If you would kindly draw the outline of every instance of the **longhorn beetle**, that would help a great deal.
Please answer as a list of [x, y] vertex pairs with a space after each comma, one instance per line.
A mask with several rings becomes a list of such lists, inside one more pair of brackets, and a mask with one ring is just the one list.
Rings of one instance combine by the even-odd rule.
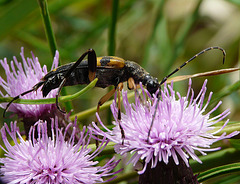
[[[96, 57], [96, 53], [92, 48], [83, 53], [77, 61], [59, 67], [51, 71], [44, 76], [39, 83], [38, 83], [31, 89], [13, 98], [7, 105], [4, 111], [3, 116], [5, 116], [5, 114], [11, 104], [22, 96], [31, 92], [35, 91], [42, 86], [42, 91], [43, 97], [46, 97], [49, 92], [54, 89], [58, 87], [58, 91], [56, 95], [56, 106], [61, 112], [65, 112], [59, 108], [58, 99], [61, 90], [63, 86], [70, 86], [80, 84], [89, 84], [95, 77], [99, 79], [96, 84], [96, 87], [104, 88], [110, 86], [114, 86], [114, 88], [100, 99], [97, 106], [97, 112], [99, 112], [99, 107], [103, 104], [114, 94], [117, 89], [118, 93], [118, 116], [119, 126], [121, 130], [123, 141], [125, 137], [124, 132], [120, 124], [121, 117], [120, 108], [120, 91], [122, 88], [123, 82], [127, 81], [128, 87], [130, 90], [133, 89], [137, 91], [136, 85], [141, 82], [146, 87], [150, 94], [155, 93], [167, 79], [178, 71], [191, 61], [200, 55], [210, 50], [217, 49], [222, 51], [223, 55], [223, 62], [224, 64], [226, 53], [223, 48], [215, 46], [216, 47], [209, 47], [201, 51], [185, 62], [183, 64], [161, 80], [160, 82], [143, 69], [140, 65], [132, 61], [127, 61], [119, 57], [111, 56]], [[155, 111], [149, 129], [147, 141], [150, 135], [156, 113], [156, 109]], [[159, 94], [158, 103], [160, 99], [160, 95]], [[83, 59], [88, 56], [87, 60]]]

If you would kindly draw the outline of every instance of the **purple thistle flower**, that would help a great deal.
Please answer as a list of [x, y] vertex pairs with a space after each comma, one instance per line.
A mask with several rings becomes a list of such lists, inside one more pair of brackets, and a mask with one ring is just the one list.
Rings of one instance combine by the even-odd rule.
[[[0, 61], [0, 62], [5, 71], [7, 79], [6, 81], [0, 76], [0, 84], [6, 92], [5, 96], [0, 90], [0, 95], [4, 97], [10, 97], [8, 96], [14, 97], [22, 93], [31, 89], [35, 84], [39, 82], [42, 77], [47, 73], [47, 69], [45, 64], [42, 69], [37, 57], [36, 58], [32, 52], [32, 58], [25, 58], [24, 53], [24, 49], [22, 46], [20, 55], [22, 59], [22, 63], [18, 62], [16, 57], [14, 56], [12, 61], [9, 64], [7, 61], [7, 57]], [[47, 112], [55, 108], [55, 105], [51, 104], [32, 105], [18, 104], [13, 104], [9, 107], [9, 111], [16, 113], [19, 117], [26, 118], [30, 118], [35, 117], [33, 118], [37, 120]], [[29, 99], [39, 99], [43, 98], [41, 92], [38, 91], [27, 94], [20, 98]], [[59, 54], [57, 50], [53, 62], [52, 69], [57, 67], [59, 59]], [[56, 93], [56, 90], [52, 90], [49, 94], [48, 98], [55, 97]], [[5, 103], [0, 105], [1, 108], [5, 108], [7, 104]]]
[[[11, 129], [5, 124], [1, 131], [3, 142], [5, 145], [6, 149], [0, 146], [5, 152], [5, 158], [0, 158], [0, 163], [4, 164], [0, 169], [1, 174], [3, 174], [2, 179], [7, 182], [14, 183], [37, 183], [60, 184], [84, 183], [89, 184], [93, 183], [104, 182], [102, 177], [114, 175], [120, 171], [110, 173], [120, 161], [114, 161], [114, 157], [107, 162], [104, 166], [97, 166], [98, 162], [93, 160], [105, 147], [108, 142], [105, 137], [99, 147], [91, 153], [91, 149], [88, 147], [93, 134], [89, 130], [85, 134], [86, 128], [85, 126], [82, 131], [78, 133], [76, 126], [76, 120], [74, 127], [70, 123], [64, 130], [59, 128], [57, 117], [54, 121], [52, 118], [51, 129], [51, 137], [48, 137], [47, 127], [47, 123], [39, 120], [31, 129], [29, 133], [29, 137], [26, 142], [20, 134], [16, 122], [11, 124]], [[10, 144], [7, 138], [6, 131], [10, 136], [14, 143], [14, 145]], [[64, 140], [67, 138], [67, 133], [71, 128], [72, 134], [68, 137], [68, 141]]]
[[[115, 151], [122, 155], [129, 152], [133, 154], [128, 163], [133, 163], [134, 166], [139, 160], [139, 159], [144, 160], [144, 166], [142, 170], [137, 173], [143, 174], [150, 163], [152, 168], [155, 168], [159, 162], [163, 162], [167, 165], [171, 156], [177, 166], [182, 159], [189, 168], [189, 156], [200, 163], [202, 162], [195, 153], [195, 150], [206, 156], [206, 151], [215, 151], [221, 148], [209, 148], [214, 142], [234, 136], [239, 133], [236, 131], [228, 135], [225, 133], [219, 136], [215, 135], [223, 129], [228, 124], [228, 119], [220, 129], [216, 131], [213, 125], [224, 119], [231, 111], [226, 110], [222, 113], [210, 119], [210, 115], [220, 106], [221, 102], [218, 103], [213, 109], [208, 112], [205, 111], [210, 101], [212, 95], [212, 91], [208, 98], [206, 105], [203, 105], [204, 98], [206, 93], [206, 87], [207, 79], [204, 83], [201, 90], [195, 99], [194, 97], [194, 93], [191, 87], [191, 80], [189, 80], [189, 86], [187, 96], [183, 97], [177, 92], [173, 91], [173, 85], [164, 86], [164, 89], [161, 93], [161, 99], [157, 105], [157, 110], [153, 125], [150, 134], [149, 141], [147, 140], [149, 130], [153, 115], [155, 111], [158, 99], [156, 93], [152, 97], [147, 90], [142, 89], [144, 99], [140, 100], [137, 96], [134, 104], [130, 104], [127, 97], [127, 92], [123, 92], [123, 103], [126, 113], [121, 113], [121, 125], [125, 133], [124, 145], [122, 142], [122, 138], [121, 131], [119, 127], [117, 119], [118, 113], [118, 108], [115, 100], [111, 106], [111, 110], [115, 119], [113, 123], [115, 126], [112, 131], [105, 127], [98, 116], [99, 121], [101, 124], [107, 131], [105, 132], [101, 130], [93, 123], [93, 131], [97, 134], [105, 136], [117, 144], [115, 146]], [[146, 100], [145, 96], [147, 96], [149, 100]]]

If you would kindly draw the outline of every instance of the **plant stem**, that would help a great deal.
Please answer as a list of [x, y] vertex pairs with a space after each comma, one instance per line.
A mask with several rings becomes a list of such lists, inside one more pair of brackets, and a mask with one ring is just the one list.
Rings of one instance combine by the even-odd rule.
[[41, 12], [42, 17], [43, 19], [45, 31], [50, 48], [50, 50], [53, 58], [55, 55], [55, 53], [57, 49], [56, 41], [55, 38], [52, 28], [49, 14], [48, 7], [46, 0], [38, 0], [39, 5]]
[[[56, 50], [57, 50], [57, 46], [55, 38], [52, 27], [49, 13], [48, 8], [47, 1], [45, 0], [38, 0], [39, 5], [41, 12], [41, 13], [43, 20], [45, 31], [48, 42], [50, 49], [50, 53], [51, 51], [52, 58], [54, 58]], [[65, 104], [67, 112], [68, 111], [72, 109], [72, 105], [71, 102], [67, 102]], [[67, 93], [65, 89], [63, 88], [61, 93], [64, 95], [68, 94]], [[59, 61], [59, 65], [61, 65], [60, 62], [60, 58]]]

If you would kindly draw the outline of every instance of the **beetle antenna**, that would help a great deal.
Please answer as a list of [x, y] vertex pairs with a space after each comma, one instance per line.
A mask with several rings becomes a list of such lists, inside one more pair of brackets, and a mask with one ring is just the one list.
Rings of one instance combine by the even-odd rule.
[[44, 82], [42, 81], [38, 83], [34, 86], [33, 87], [32, 89], [24, 92], [17, 96], [13, 97], [13, 99], [9, 102], [4, 110], [3, 114], [3, 118], [5, 118], [6, 113], [12, 103], [16, 100], [20, 98], [20, 96], [23, 96], [27, 94], [33, 92], [31, 91], [36, 91], [39, 87], [43, 85]]
[[226, 52], [223, 48], [216, 46], [212, 47], [209, 47], [201, 51], [185, 62], [179, 67], [175, 69], [175, 70], [165, 77], [164, 77], [160, 83], [160, 86], [171, 76], [177, 72], [182, 68], [188, 64], [190, 62], [195, 59], [199, 56], [208, 51], [216, 49], [219, 50], [221, 50], [223, 55], [223, 64], [224, 64], [226, 56]]
[[159, 88], [158, 99], [155, 107], [154, 114], [153, 114], [151, 123], [148, 133], [147, 142], [149, 142], [149, 139], [152, 127], [153, 127], [154, 120], [156, 115], [157, 109], [161, 96], [161, 85], [166, 82], [167, 79], [171, 76], [177, 72], [185, 66], [190, 62], [195, 59], [199, 56], [208, 51], [216, 49], [222, 51], [223, 57], [223, 64], [224, 64], [226, 56], [226, 52], [223, 48], [216, 46], [212, 46], [214, 47], [209, 47], [201, 51], [188, 60], [184, 62], [181, 66], [177, 68], [172, 72], [169, 75], [165, 76], [159, 84]]

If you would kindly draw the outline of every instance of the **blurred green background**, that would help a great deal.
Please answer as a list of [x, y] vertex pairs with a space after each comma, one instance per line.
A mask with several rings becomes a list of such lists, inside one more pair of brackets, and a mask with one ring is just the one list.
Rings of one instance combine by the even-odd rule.
[[[191, 0], [171, 0], [167, 1], [151, 0], [147, 1], [127, 0], [119, 1], [117, 23], [115, 37], [115, 55], [123, 58], [127, 60], [132, 60], [137, 62], [149, 72], [160, 80], [167, 74], [198, 52], [207, 47], [212, 46], [219, 46], [224, 48], [227, 53], [226, 63], [222, 66], [222, 53], [217, 50], [211, 51], [199, 57], [175, 75], [191, 74], [230, 67], [238, 67], [240, 27], [240, 5], [239, 1], [229, 0], [207, 0], [203, 1]], [[61, 59], [61, 63], [63, 64], [75, 61], [81, 54], [89, 48], [94, 48], [98, 56], [109, 55], [109, 29], [111, 20], [112, 8], [112, 1], [108, 0], [101, 1], [93, 0], [50, 0], [48, 3], [51, 21]], [[0, 0], [0, 23], [1, 27], [0, 32], [0, 58], [8, 57], [9, 62], [15, 54], [20, 62], [20, 49], [23, 45], [25, 49], [25, 56], [30, 56], [30, 50], [38, 57], [41, 63], [47, 65], [49, 70], [52, 62], [52, 57], [46, 37], [42, 19], [37, 1], [33, 0]], [[90, 107], [94, 107], [100, 97], [106, 93], [106, 90], [100, 89], [93, 89], [89, 93], [84, 95], [78, 100], [73, 101], [74, 108], [75, 112], [79, 112]], [[208, 77], [208, 90], [216, 93], [225, 87], [239, 80], [239, 72], [217, 76]], [[238, 120], [239, 102], [239, 97], [237, 93], [234, 93], [229, 96], [222, 99], [224, 102], [223, 109], [230, 107], [232, 112], [231, 117], [232, 120]], [[188, 81], [175, 83], [176, 88], [181, 92], [185, 91]], [[193, 79], [193, 87], [199, 90], [205, 78]], [[81, 86], [67, 87], [67, 93], [71, 94], [81, 89], [82, 85]], [[1, 75], [4, 76], [4, 74], [1, 67]]]
[[[234, 0], [150, 0], [146, 1], [132, 0], [123, 0], [119, 1], [115, 34], [115, 42], [109, 37], [112, 17], [112, 0], [48, 0], [48, 6], [52, 25], [61, 59], [61, 64], [72, 62], [78, 59], [79, 56], [89, 48], [93, 48], [99, 56], [109, 55], [110, 51], [115, 55], [125, 59], [135, 61], [145, 68], [148, 72], [160, 80], [181, 64], [203, 49], [210, 46], [219, 46], [225, 49], [227, 53], [225, 64], [222, 64], [222, 53], [217, 50], [210, 51], [199, 57], [175, 75], [176, 76], [221, 69], [232, 67], [239, 67], [240, 12], [240, 0]], [[46, 36], [43, 22], [37, 0], [0, 0], [0, 59], [7, 57], [9, 62], [15, 55], [21, 62], [19, 53], [22, 46], [25, 48], [25, 56], [30, 56], [30, 50], [38, 57], [42, 65], [46, 64], [49, 70], [52, 64], [52, 57]], [[107, 91], [107, 89], [93, 89], [78, 99], [73, 101], [74, 112], [77, 113], [92, 107], [96, 107], [98, 101]], [[234, 73], [208, 77], [208, 92], [212, 91], [216, 94], [228, 87], [239, 81], [239, 71]], [[239, 121], [240, 117], [239, 111], [240, 105], [239, 93], [238, 91], [220, 99], [224, 102], [217, 113], [221, 112], [227, 108], [231, 108], [231, 113], [229, 117], [231, 121]], [[193, 86], [197, 95], [206, 77], [193, 79]], [[188, 83], [188, 81], [174, 83], [175, 88], [185, 95]], [[67, 94], [72, 94], [83, 88], [83, 86], [66, 87]], [[95, 119], [93, 114], [90, 118], [81, 120], [81, 124], [87, 124]], [[106, 120], [106, 109], [99, 114], [104, 123]], [[5, 78], [5, 73], [0, 66], [1, 77]], [[0, 116], [1, 124], [9, 119], [4, 119]]]

